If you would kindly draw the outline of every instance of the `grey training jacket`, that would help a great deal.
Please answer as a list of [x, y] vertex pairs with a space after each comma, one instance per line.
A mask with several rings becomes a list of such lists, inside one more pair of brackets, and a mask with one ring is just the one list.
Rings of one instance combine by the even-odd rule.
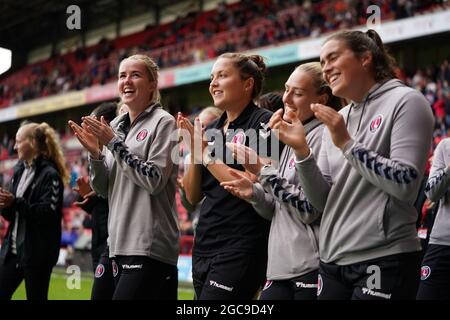
[[297, 164], [301, 184], [307, 197], [317, 210], [323, 211], [319, 236], [320, 258], [322, 262], [347, 265], [394, 254], [419, 251], [420, 247], [416, 229], [417, 212], [413, 205], [417, 196], [431, 143], [434, 120], [429, 103], [420, 92], [410, 88], [397, 79], [392, 79], [382, 84], [374, 85], [361, 103], [353, 103], [339, 111], [344, 118], [351, 140], [342, 151], [333, 144], [329, 131], [325, 128], [320, 154], [316, 165], [314, 154]]
[[[265, 218], [271, 220], [268, 248], [267, 280], [283, 280], [295, 278], [306, 274], [319, 268], [319, 254], [318, 239], [320, 215], [306, 200], [299, 183], [295, 165], [295, 155], [292, 147], [286, 146], [283, 150], [279, 169], [266, 165], [261, 171], [259, 175], [260, 184], [254, 184], [253, 198], [251, 202], [258, 213]], [[305, 125], [306, 139], [315, 154], [319, 153], [324, 126], [316, 118]]]
[[437, 214], [430, 237], [429, 243], [432, 244], [450, 246], [450, 194], [449, 190], [450, 182], [450, 176], [449, 167], [450, 161], [450, 138], [446, 138], [441, 141], [434, 152], [432, 166], [426, 187], [425, 192], [428, 198], [433, 202], [439, 202], [439, 206]]
[[111, 257], [120, 255], [129, 256], [146, 256], [165, 263], [176, 265], [179, 253], [179, 237], [178, 218], [175, 201], [176, 179], [178, 167], [171, 159], [171, 151], [176, 149], [177, 140], [170, 137], [176, 130], [175, 118], [163, 110], [160, 104], [156, 103], [150, 106], [142, 113], [135, 120], [128, 133], [123, 128], [127, 126], [128, 114], [121, 115], [112, 121], [111, 125], [116, 135], [107, 146], [102, 160], [90, 160], [91, 169], [90, 176], [92, 188], [101, 196], [107, 197], [109, 201], [108, 231], [109, 235], [108, 242]]

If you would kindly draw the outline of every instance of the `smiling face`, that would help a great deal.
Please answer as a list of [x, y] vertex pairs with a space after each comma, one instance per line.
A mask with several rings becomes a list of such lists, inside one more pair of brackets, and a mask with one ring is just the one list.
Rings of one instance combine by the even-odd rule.
[[331, 88], [334, 95], [359, 102], [371, 87], [373, 80], [364, 65], [367, 65], [369, 57], [366, 55], [361, 57], [357, 57], [352, 50], [347, 47], [344, 41], [335, 39], [326, 42], [321, 49], [320, 58], [320, 62], [322, 67], [325, 80]]
[[149, 72], [144, 62], [139, 60], [131, 59], [126, 59], [121, 62], [119, 69], [118, 84], [119, 93], [121, 100], [125, 104], [130, 108], [137, 108], [142, 109], [143, 107], [147, 107], [150, 102], [153, 92], [156, 88], [156, 81], [150, 80], [149, 76]]
[[33, 146], [31, 139], [28, 134], [27, 130], [30, 130], [25, 126], [26, 127], [21, 127], [18, 131], [16, 135], [16, 141], [13, 149], [17, 151], [19, 160], [23, 160], [26, 161], [30, 163], [34, 158], [36, 154], [36, 150]]
[[209, 88], [209, 91], [213, 99], [215, 106], [223, 110], [229, 110], [237, 106], [246, 105], [250, 102], [253, 86], [253, 79], [242, 80], [238, 70], [233, 64], [231, 60], [227, 58], [219, 58], [213, 66], [211, 74], [211, 80]]
[[326, 103], [326, 95], [318, 95], [318, 89], [314, 85], [314, 79], [309, 73], [298, 68], [296, 68], [285, 83], [285, 91], [283, 95], [283, 101], [286, 113], [288, 111], [292, 111], [302, 123], [303, 122], [313, 117], [313, 113], [310, 107], [311, 103]]

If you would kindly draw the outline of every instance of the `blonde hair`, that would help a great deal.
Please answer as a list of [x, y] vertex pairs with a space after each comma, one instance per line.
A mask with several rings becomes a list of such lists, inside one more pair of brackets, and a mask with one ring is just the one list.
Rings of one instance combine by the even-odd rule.
[[122, 60], [121, 63], [125, 61], [126, 60], [131, 60], [142, 61], [145, 65], [148, 72], [148, 77], [150, 81], [155, 81], [156, 85], [155, 89], [152, 94], [152, 96], [150, 100], [150, 102], [160, 102], [161, 96], [158, 88], [159, 68], [157, 65], [149, 56], [141, 54], [137, 54], [130, 56]]
[[209, 107], [205, 107], [198, 115], [201, 120], [202, 117], [206, 117], [210, 115], [214, 117], [214, 118], [218, 118], [222, 115], [223, 111], [223, 110], [213, 106], [207, 106]]
[[342, 99], [333, 95], [331, 89], [329, 85], [325, 80], [323, 76], [322, 68], [319, 62], [312, 62], [308, 63], [302, 64], [296, 67], [296, 69], [300, 70], [308, 74], [312, 77], [314, 86], [317, 90], [317, 94], [321, 95], [322, 94], [326, 94], [328, 99], [326, 104], [336, 110], [339, 110], [346, 103]]
[[57, 170], [64, 184], [68, 183], [70, 178], [69, 173], [65, 165], [65, 161], [59, 139], [58, 135], [53, 128], [49, 126], [45, 121], [41, 123], [28, 123], [21, 126], [22, 129], [25, 136], [32, 141], [36, 150], [37, 154], [42, 156], [46, 159], [53, 162], [56, 166]]

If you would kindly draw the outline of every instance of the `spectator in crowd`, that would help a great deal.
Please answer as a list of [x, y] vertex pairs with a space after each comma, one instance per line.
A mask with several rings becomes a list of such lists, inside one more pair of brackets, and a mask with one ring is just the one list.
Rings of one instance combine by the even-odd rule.
[[68, 224], [64, 224], [63, 226], [61, 240], [61, 247], [65, 248], [69, 247], [73, 248], [77, 240], [79, 235], [77, 231], [78, 231], [78, 227], [72, 227], [72, 226]]
[[[25, 72], [20, 86], [14, 78], [0, 86], [0, 107], [21, 102], [43, 96], [52, 95], [70, 90], [78, 90], [97, 84], [104, 84], [112, 80], [116, 70], [117, 62], [122, 60], [125, 56], [144, 51], [157, 60], [160, 67], [165, 68], [214, 58], [225, 52], [243, 51], [258, 47], [305, 37], [316, 37], [327, 31], [352, 27], [366, 23], [366, 1], [358, 0], [350, 5], [343, 1], [333, 2], [321, 1], [312, 3], [308, 1], [302, 3], [269, 1], [241, 1], [240, 6], [220, 4], [216, 10], [218, 14], [212, 15], [206, 12], [196, 14], [189, 13], [184, 17], [179, 17], [168, 25], [159, 25], [147, 30], [147, 42], [126, 48], [116, 49], [110, 40], [101, 39], [96, 49], [91, 51], [90, 56], [85, 48], [77, 48], [73, 59], [83, 66], [75, 74], [71, 66], [73, 62], [66, 56], [54, 56], [46, 67], [38, 65]], [[414, 1], [385, 1], [381, 7], [382, 17], [400, 19], [412, 16], [418, 13], [448, 6], [444, 3], [426, 2], [420, 5]], [[448, 70], [442, 74], [448, 79]]]

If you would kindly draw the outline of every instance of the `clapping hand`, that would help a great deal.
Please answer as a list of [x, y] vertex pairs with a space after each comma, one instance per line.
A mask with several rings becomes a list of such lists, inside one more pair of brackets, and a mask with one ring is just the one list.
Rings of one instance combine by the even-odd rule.
[[11, 206], [14, 201], [15, 198], [13, 194], [10, 192], [2, 188], [0, 188], [0, 209], [2, 209]]

